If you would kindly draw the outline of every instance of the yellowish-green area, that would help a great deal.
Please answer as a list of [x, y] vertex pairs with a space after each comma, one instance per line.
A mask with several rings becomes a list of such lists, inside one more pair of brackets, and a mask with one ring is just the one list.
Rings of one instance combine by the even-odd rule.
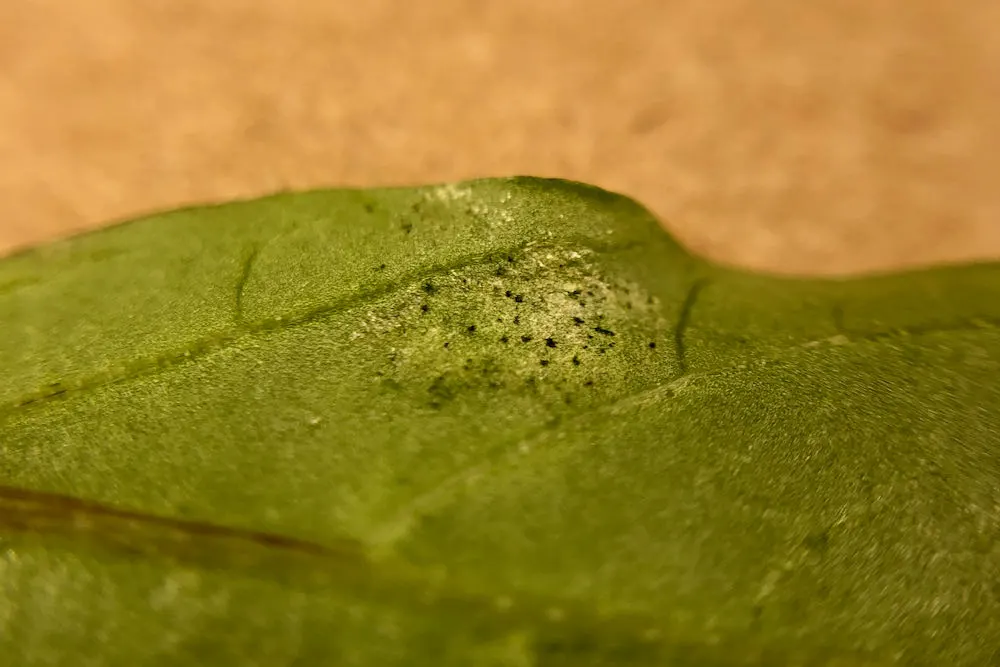
[[318, 191], [159, 214], [0, 260], [0, 665], [559, 665], [985, 665], [1000, 653], [1000, 264], [982, 264], [845, 280], [781, 279], [712, 265], [688, 254], [637, 203], [599, 189], [562, 181], [513, 177], [422, 188]]

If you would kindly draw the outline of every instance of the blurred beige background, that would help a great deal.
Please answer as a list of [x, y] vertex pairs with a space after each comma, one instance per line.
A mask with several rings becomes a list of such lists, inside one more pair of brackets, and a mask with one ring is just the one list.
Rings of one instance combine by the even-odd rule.
[[532, 174], [580, 179], [632, 195], [651, 207], [682, 242], [714, 259], [783, 272], [832, 273], [887, 269], [934, 262], [1000, 257], [1000, 6], [998, 0], [709, 0], [496, 0], [256, 0], [5, 0], [0, 9], [0, 252], [153, 210], [294, 188], [340, 185], [415, 184], [489, 175]]

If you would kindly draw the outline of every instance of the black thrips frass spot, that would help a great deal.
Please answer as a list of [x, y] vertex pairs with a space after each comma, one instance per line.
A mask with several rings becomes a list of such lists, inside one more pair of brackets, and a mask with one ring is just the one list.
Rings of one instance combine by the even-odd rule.
[[600, 327], [595, 327], [593, 330], [597, 333], [608, 336], [615, 336], [615, 333], [613, 331]]
[[385, 269], [386, 268], [386, 264], [383, 263], [379, 265], [379, 267], [375, 270], [381, 271]]
[[572, 362], [574, 366], [579, 366], [581, 362], [580, 361], [579, 357], [575, 354], [573, 358], [572, 357]]
[[423, 284], [422, 288], [425, 293], [429, 294], [433, 294], [438, 290], [435, 286], [428, 281]]
[[651, 349], [655, 349], [656, 347], [656, 343], [654, 342], [650, 342], [647, 346]]
[[574, 316], [573, 319], [575, 325], [577, 326], [581, 325], [586, 322], [582, 318]]
[[584, 386], [588, 386], [589, 387], [594, 385], [594, 382], [590, 380], [584, 382]]
[[508, 255], [507, 258], [507, 262], [510, 263], [514, 263], [514, 258], [510, 255]]
[[508, 336], [504, 335], [498, 340], [503, 343], [507, 343], [509, 340]]
[[512, 291], [508, 290], [504, 293], [507, 298], [511, 298], [513, 295]]
[[524, 343], [530, 342], [532, 339], [532, 337], [527, 335], [522, 335], [520, 340]]
[[549, 364], [549, 360], [545, 359], [543, 359], [539, 361], [541, 366], [546, 366]]
[[513, 322], [515, 325], [520, 324], [520, 319], [519, 314], [517, 317], [516, 315], [513, 321]]
[[517, 294], [519, 295], [515, 295], [514, 299], [516, 303], [521, 303], [525, 300], [524, 299], [523, 295]]
[[822, 554], [828, 551], [830, 543], [830, 539], [829, 528], [820, 532], [811, 533], [803, 539], [802, 544], [808, 549]]
[[421, 310], [423, 313], [427, 313], [429, 310], [429, 306], [426, 304], [422, 304], [421, 306]]
[[547, 347], [553, 348], [557, 347], [557, 343], [556, 342], [553, 338], [549, 337], [550, 338], [546, 338], [545, 342]]
[[450, 342], [445, 342], [443, 346], [445, 349], [449, 348]]
[[476, 329], [476, 325], [470, 325], [469, 327], [468, 325], [467, 331], [470, 333], [475, 333]]

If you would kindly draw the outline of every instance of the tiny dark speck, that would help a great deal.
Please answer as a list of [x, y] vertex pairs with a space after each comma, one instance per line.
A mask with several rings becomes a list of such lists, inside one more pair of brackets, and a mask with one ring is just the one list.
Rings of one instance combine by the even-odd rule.
[[549, 360], [545, 359], [543, 359], [539, 361], [541, 366], [546, 366], [549, 364]]
[[435, 287], [429, 282], [425, 282], [422, 287], [423, 291], [428, 294], [432, 294], [437, 291]]
[[594, 382], [590, 380], [584, 382], [584, 386], [588, 386], [589, 387], [594, 385]]
[[515, 325], [520, 324], [520, 319], [519, 314], [517, 317], [516, 315], [513, 321], [513, 322]]
[[514, 262], [514, 258], [510, 255], [508, 255], [507, 258], [507, 262], [512, 263]]
[[475, 333], [476, 329], [476, 325], [470, 325], [469, 327], [468, 325], [467, 331], [470, 333]]
[[546, 346], [551, 348], [555, 348], [557, 345], [556, 341], [553, 338], [549, 337], [550, 338], [546, 338]]
[[593, 330], [598, 333], [609, 336], [615, 336], [615, 333], [613, 331], [600, 327], [595, 327]]
[[448, 348], [450, 344], [450, 342], [445, 342], [443, 346], [444, 348]]
[[422, 306], [421, 304], [421, 311], [425, 313], [426, 313], [429, 311], [429, 307], [427, 304], [423, 304]]
[[575, 355], [572, 359], [572, 361], [573, 365], [578, 366], [581, 364], [579, 357]]
[[508, 336], [504, 335], [498, 340], [503, 343], [507, 343], [509, 340]]
[[382, 263], [378, 268], [379, 271], [383, 270], [386, 268], [386, 264]]
[[513, 295], [512, 291], [508, 290], [504, 293], [507, 298], [511, 298]]
[[522, 303], [524, 300], [523, 295], [517, 294], [519, 295], [515, 295], [514, 300], [518, 303]]
[[656, 343], [654, 342], [650, 342], [647, 346], [651, 349], [655, 349], [656, 347]]
[[823, 530], [822, 532], [809, 534], [803, 541], [803, 545], [810, 550], [825, 553], [828, 549], [830, 545], [830, 538], [828, 530]]
[[573, 317], [574, 324], [577, 326], [582, 325], [586, 321], [579, 317]]
[[530, 342], [532, 339], [532, 337], [527, 335], [522, 335], [520, 340], [524, 343]]

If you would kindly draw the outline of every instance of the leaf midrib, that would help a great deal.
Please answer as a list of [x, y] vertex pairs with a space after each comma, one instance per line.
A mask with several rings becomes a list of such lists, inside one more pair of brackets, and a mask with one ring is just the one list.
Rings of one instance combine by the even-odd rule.
[[[198, 339], [183, 348], [131, 362], [125, 362], [126, 370], [115, 373], [97, 373], [77, 379], [65, 378], [48, 383], [49, 390], [37, 390], [26, 394], [0, 407], [0, 419], [20, 410], [41, 407], [56, 399], [63, 399], [112, 385], [157, 375], [179, 365], [194, 362], [206, 356], [238, 346], [241, 342], [265, 335], [323, 321], [372, 300], [382, 298], [411, 287], [430, 278], [442, 276], [458, 269], [487, 261], [492, 255], [517, 253], [538, 244], [537, 239], [501, 248], [464, 256], [454, 261], [407, 273], [398, 279], [309, 310], [298, 316], [267, 318], [248, 325], [243, 319], [245, 286], [251, 274], [254, 262], [261, 248], [251, 249], [242, 266], [234, 291], [234, 327], [222, 334]], [[634, 248], [634, 241], [602, 246], [599, 252], [607, 254]], [[562, 243], [578, 243], [596, 251], [593, 240], [581, 237], [562, 239]]]

